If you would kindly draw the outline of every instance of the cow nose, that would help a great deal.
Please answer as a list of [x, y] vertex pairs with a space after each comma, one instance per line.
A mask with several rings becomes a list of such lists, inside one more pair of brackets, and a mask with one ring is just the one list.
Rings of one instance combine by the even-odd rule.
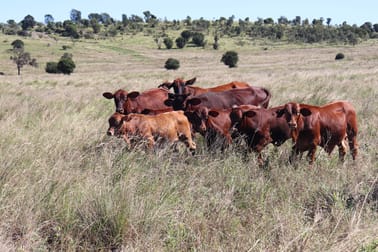
[[289, 123], [289, 127], [293, 129], [296, 129], [297, 128], [297, 124], [295, 123]]
[[108, 136], [113, 136], [114, 132], [110, 130], [108, 130], [107, 133]]

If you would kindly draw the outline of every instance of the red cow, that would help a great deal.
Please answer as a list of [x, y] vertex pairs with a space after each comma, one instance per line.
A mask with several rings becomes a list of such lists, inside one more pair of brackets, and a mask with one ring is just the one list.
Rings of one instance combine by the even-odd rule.
[[[193, 132], [198, 132], [205, 137], [207, 144], [208, 148], [217, 147], [216, 143], [219, 139], [221, 142], [221, 149], [223, 150], [232, 143], [232, 139], [234, 136], [232, 130], [232, 123], [230, 118], [231, 108], [225, 109], [211, 109], [201, 106], [192, 111], [186, 111], [185, 114], [188, 118], [192, 125]], [[242, 105], [236, 107], [240, 108], [247, 109], [255, 108], [255, 106], [251, 105]]]
[[314, 162], [315, 158], [315, 154], [317, 146], [322, 146], [329, 155], [337, 144], [339, 148], [339, 158], [342, 162], [346, 153], [345, 139], [347, 137], [353, 160], [355, 160], [357, 155], [357, 135], [358, 131], [357, 124], [357, 116], [354, 108], [349, 102], [343, 101], [338, 101], [320, 107], [304, 104], [300, 104], [292, 102], [286, 104], [282, 110], [277, 113], [279, 117], [284, 115], [287, 122], [291, 129], [292, 138], [294, 143], [291, 159], [307, 150], [310, 164]]
[[163, 88], [153, 88], [140, 93], [136, 91], [128, 93], [127, 91], [121, 89], [116, 91], [115, 93], [105, 92], [103, 94], [104, 97], [108, 99], [114, 99], [115, 104], [116, 108], [116, 112], [124, 114], [135, 113], [141, 113], [143, 110], [148, 109], [153, 110], [168, 109], [169, 107], [164, 104], [164, 101], [168, 99], [168, 95], [169, 91]]
[[283, 106], [266, 109], [257, 107], [246, 110], [242, 108], [238, 107], [233, 108], [230, 116], [232, 123], [239, 133], [242, 135], [246, 142], [249, 149], [258, 153], [258, 160], [261, 165], [263, 163], [261, 152], [269, 143], [279, 146], [291, 137], [291, 131], [285, 119], [281, 117], [277, 118], [277, 112], [283, 109]]
[[118, 136], [122, 136], [129, 147], [133, 147], [135, 143], [135, 139], [147, 140], [147, 142], [149, 149], [153, 149], [157, 142], [168, 142], [175, 145], [180, 141], [185, 143], [193, 155], [196, 148], [195, 144], [192, 140], [190, 124], [183, 111], [173, 111], [169, 112], [163, 113], [157, 115], [131, 114], [126, 115], [116, 112], [108, 119], [109, 127], [106, 133], [111, 136], [115, 135]]
[[169, 99], [164, 103], [169, 106], [172, 106], [174, 110], [183, 110], [190, 111], [194, 109], [199, 106], [203, 106], [209, 108], [219, 109], [226, 108], [231, 108], [235, 105], [254, 105], [256, 106], [267, 107], [269, 103], [271, 95], [267, 89], [260, 87], [250, 87], [246, 88], [237, 88], [219, 92], [209, 92], [194, 96], [171, 94]]
[[196, 78], [192, 78], [192, 79], [186, 81], [180, 78], [176, 78], [172, 83], [168, 82], [164, 82], [163, 84], [159, 85], [159, 87], [163, 87], [169, 89], [173, 87], [175, 95], [176, 94], [181, 95], [185, 94], [186, 95], [191, 95], [193, 96], [201, 94], [208, 92], [218, 92], [236, 88], [245, 88], [250, 87], [248, 83], [235, 81], [225, 84], [209, 88], [203, 88], [195, 86], [192, 86], [196, 80]]

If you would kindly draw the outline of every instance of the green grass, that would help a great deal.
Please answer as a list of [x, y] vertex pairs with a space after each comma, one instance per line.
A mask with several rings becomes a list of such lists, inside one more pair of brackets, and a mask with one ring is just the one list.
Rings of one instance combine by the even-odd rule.
[[[113, 248], [121, 248], [125, 251], [370, 251], [376, 250], [378, 206], [377, 192], [378, 146], [377, 115], [378, 78], [376, 52], [378, 45], [374, 40], [353, 47], [345, 46], [269, 44], [247, 42], [242, 46], [236, 39], [220, 38], [221, 50], [215, 51], [210, 47], [179, 50], [158, 50], [151, 37], [139, 35], [119, 37], [111, 40], [85, 40], [73, 42], [69, 39], [29, 38], [24, 40], [26, 50], [41, 63], [39, 68], [23, 67], [20, 77], [7, 52], [11, 42], [19, 37], [0, 35], [0, 71], [5, 73], [0, 79], [0, 251], [108, 251]], [[150, 154], [142, 150], [128, 150], [122, 139], [106, 137], [107, 120], [114, 110], [114, 104], [102, 97], [102, 93], [120, 88], [142, 91], [178, 77], [187, 79], [196, 77], [198, 86], [212, 86], [238, 80], [269, 88], [272, 93], [271, 106], [279, 105], [289, 101], [297, 101], [319, 105], [337, 99], [349, 100], [356, 107], [359, 126], [359, 158], [354, 163], [349, 153], [344, 164], [338, 163], [336, 150], [329, 158], [320, 148], [312, 169], [304, 159], [294, 166], [287, 163], [291, 145], [290, 140], [278, 148], [270, 146], [262, 152], [267, 162], [263, 168], [259, 167], [255, 155], [251, 154], [246, 160], [241, 153], [242, 146], [234, 146], [225, 153], [208, 153], [201, 137], [195, 138], [198, 148], [196, 156], [189, 155], [183, 146], [177, 154], [168, 148]], [[58, 59], [65, 52], [71, 52], [77, 67], [72, 75], [52, 75], [44, 73], [44, 62]], [[240, 53], [238, 67], [230, 69], [220, 62], [222, 52], [233, 48]], [[181, 67], [175, 71], [164, 70], [164, 61], [170, 57], [179, 59]], [[339, 51], [344, 53], [349, 60], [334, 62], [334, 55]], [[62, 45], [69, 45], [70, 49], [62, 51]]]

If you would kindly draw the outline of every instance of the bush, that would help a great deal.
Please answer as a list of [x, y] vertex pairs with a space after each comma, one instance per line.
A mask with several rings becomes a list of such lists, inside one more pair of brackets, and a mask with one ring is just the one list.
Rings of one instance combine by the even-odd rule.
[[343, 57], [345, 57], [343, 53], [337, 53], [335, 57], [335, 60], [340, 60], [345, 58]]
[[62, 57], [60, 61], [58, 62], [57, 67], [58, 71], [64, 74], [71, 74], [76, 66], [72, 59], [73, 58], [66, 57]]
[[173, 58], [168, 58], [168, 59], [165, 63], [165, 68], [168, 70], [172, 70], [170, 69], [174, 70], [178, 69], [180, 66], [180, 64], [178, 60]]
[[59, 73], [58, 67], [58, 63], [56, 62], [47, 62], [46, 64], [45, 71], [48, 73]]
[[229, 66], [230, 68], [235, 67], [238, 61], [238, 54], [234, 51], [228, 51], [222, 56], [221, 60], [224, 64]]
[[171, 49], [173, 45], [173, 42], [171, 38], [167, 37], [165, 37], [163, 42], [165, 45], [167, 49]]
[[198, 32], [197, 32], [193, 34], [192, 38], [192, 42], [197, 46], [203, 46], [205, 45], [204, 38], [205, 38], [203, 34]]
[[178, 37], [175, 42], [176, 42], [176, 46], [181, 49], [184, 47], [185, 47], [187, 40], [186, 42], [185, 38], [182, 37]]
[[11, 44], [13, 47], [13, 49], [20, 49], [24, 48], [24, 42], [22, 40], [16, 39], [18, 40], [14, 40]]

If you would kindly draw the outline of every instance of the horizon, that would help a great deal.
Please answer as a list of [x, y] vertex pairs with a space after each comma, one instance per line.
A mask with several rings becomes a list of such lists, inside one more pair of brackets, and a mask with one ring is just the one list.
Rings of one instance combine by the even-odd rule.
[[272, 18], [276, 22], [281, 17], [285, 17], [289, 20], [293, 20], [296, 16], [300, 16], [302, 20], [308, 19], [310, 22], [315, 19], [323, 18], [324, 20], [331, 19], [331, 25], [340, 25], [344, 22], [350, 25], [362, 25], [366, 22], [370, 22], [374, 24], [378, 23], [378, 17], [375, 12], [378, 7], [378, 2], [370, 0], [351, 3], [345, 3], [339, 0], [331, 2], [324, 0], [320, 0], [315, 3], [304, 3], [298, 0], [293, 0], [286, 2], [273, 3], [252, 1], [246, 3], [241, 0], [233, 0], [232, 5], [225, 0], [220, 0], [216, 3], [205, 2], [198, 0], [178, 4], [172, 1], [162, 0], [158, 3], [145, 0], [140, 0], [136, 3], [130, 3], [126, 4], [120, 0], [108, 0], [105, 5], [101, 0], [93, 0], [89, 3], [70, 0], [63, 2], [52, 3], [41, 0], [28, 1], [24, 0], [19, 0], [16, 5], [7, 2], [3, 4], [0, 12], [2, 19], [0, 23], [6, 23], [9, 19], [19, 23], [29, 14], [38, 22], [44, 23], [45, 15], [49, 14], [54, 18], [54, 22], [62, 22], [66, 20], [70, 20], [70, 14], [73, 9], [80, 11], [82, 19], [87, 19], [89, 14], [94, 13], [106, 13], [116, 20], [121, 22], [123, 14], [128, 16], [135, 15], [144, 18], [143, 12], [148, 11], [161, 20], [183, 20], [189, 16], [193, 20], [203, 18], [210, 21], [218, 19], [222, 17], [228, 18], [234, 16], [236, 21], [240, 19], [244, 21], [247, 17], [251, 22], [260, 19]]

